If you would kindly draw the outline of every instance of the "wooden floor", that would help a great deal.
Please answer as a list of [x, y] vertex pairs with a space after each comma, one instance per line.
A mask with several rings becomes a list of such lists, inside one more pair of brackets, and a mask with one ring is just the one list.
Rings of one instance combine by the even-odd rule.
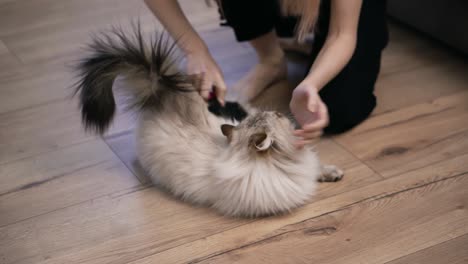
[[[370, 119], [349, 133], [333, 138], [324, 139], [316, 146], [323, 161], [343, 167], [347, 176], [339, 183], [321, 184], [316, 199], [289, 215], [255, 220], [224, 218], [205, 208], [195, 208], [180, 202], [151, 186], [134, 161], [133, 116], [120, 113], [115, 125], [103, 139], [83, 133], [75, 100], [69, 98], [73, 75], [69, 67], [82, 53], [82, 47], [89, 39], [91, 32], [115, 23], [128, 24], [131, 18], [140, 17], [145, 31], [149, 32], [159, 27], [140, 1], [112, 0], [0, 0], [0, 263], [118, 263], [347, 263], [382, 263], [397, 264], [416, 263], [468, 263], [468, 60], [440, 45], [398, 25], [391, 25], [391, 42], [384, 54], [381, 74], [377, 86], [379, 105]], [[227, 82], [232, 85], [255, 61], [254, 52], [245, 44], [236, 43], [230, 29], [218, 27], [216, 9], [205, 7], [204, 1], [181, 0], [191, 20], [206, 40], [225, 73]], [[287, 100], [272, 103], [273, 98], [288, 98], [289, 88], [275, 87], [262, 103], [286, 107]], [[291, 76], [299, 76], [304, 70], [294, 55], [290, 66]]]

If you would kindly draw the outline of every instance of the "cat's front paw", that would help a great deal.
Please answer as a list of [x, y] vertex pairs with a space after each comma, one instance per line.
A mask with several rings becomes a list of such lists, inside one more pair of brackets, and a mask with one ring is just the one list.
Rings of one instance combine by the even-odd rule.
[[344, 175], [344, 172], [335, 166], [333, 165], [323, 165], [321, 169], [321, 174], [318, 180], [320, 182], [336, 182], [342, 179]]

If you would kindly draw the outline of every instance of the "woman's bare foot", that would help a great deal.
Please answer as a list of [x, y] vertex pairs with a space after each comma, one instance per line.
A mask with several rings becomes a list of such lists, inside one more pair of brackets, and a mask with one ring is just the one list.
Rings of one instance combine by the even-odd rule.
[[251, 101], [263, 91], [274, 83], [287, 77], [287, 64], [285, 55], [279, 44], [278, 38], [274, 30], [269, 32], [250, 41], [249, 42], [256, 52], [258, 59], [258, 64], [253, 67], [233, 88], [233, 90], [237, 96], [237, 100], [243, 102], [247, 102]]
[[236, 85], [232, 88], [237, 97], [237, 101], [244, 102], [249, 102], [256, 98], [259, 94], [270, 86], [274, 83], [287, 78], [287, 64], [285, 56], [276, 61], [261, 61], [257, 64], [247, 73], [245, 77], [235, 84]]

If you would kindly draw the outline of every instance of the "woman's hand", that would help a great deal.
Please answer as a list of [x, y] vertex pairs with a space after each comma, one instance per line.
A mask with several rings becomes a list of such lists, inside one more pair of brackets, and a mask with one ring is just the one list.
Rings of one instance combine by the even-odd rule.
[[362, 0], [332, 0], [330, 25], [326, 40], [313, 64], [307, 77], [295, 90], [290, 105], [291, 111], [303, 129], [295, 131], [295, 135], [301, 138], [297, 145], [300, 147], [313, 142], [313, 139], [318, 137], [322, 134], [322, 130], [328, 125], [329, 119], [326, 105], [324, 104], [318, 94], [319, 87], [323, 87], [339, 74], [351, 58], [355, 50], [357, 37], [357, 32]]
[[187, 68], [188, 74], [197, 75], [195, 86], [199, 89], [200, 94], [205, 100], [209, 99], [211, 93], [213, 91], [219, 102], [223, 105], [226, 92], [226, 87], [221, 70], [211, 56], [205, 44], [198, 34], [194, 29], [184, 14], [178, 2], [173, 0], [145, 0], [147, 5], [163, 25], [165, 29], [169, 32], [173, 39], [176, 39], [178, 45], [185, 54], [187, 61]]
[[302, 81], [294, 90], [290, 104], [290, 110], [302, 128], [293, 133], [301, 139], [297, 143], [298, 147], [301, 147], [314, 141], [314, 139], [321, 136], [324, 128], [328, 125], [329, 120], [328, 111], [326, 106], [321, 99], [316, 88], [311, 84], [306, 81]]
[[208, 51], [199, 51], [191, 53], [187, 53], [187, 72], [188, 74], [197, 76], [197, 84], [195, 85], [199, 92], [202, 97], [206, 100], [210, 99], [213, 92], [220, 104], [224, 105], [225, 96], [226, 92], [226, 86], [224, 80], [223, 75], [219, 67], [211, 56]]

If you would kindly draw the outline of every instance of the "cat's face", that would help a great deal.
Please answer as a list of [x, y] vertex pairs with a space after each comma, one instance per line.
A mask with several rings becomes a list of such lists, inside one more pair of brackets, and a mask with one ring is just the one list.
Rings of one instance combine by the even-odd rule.
[[273, 149], [277, 151], [290, 151], [293, 147], [292, 143], [293, 139], [292, 132], [294, 127], [293, 126], [289, 119], [279, 112], [268, 111], [266, 112], [260, 112], [249, 116], [241, 122], [238, 126], [224, 125], [221, 128], [223, 133], [227, 138], [231, 146], [240, 149], [248, 148], [254, 152], [266, 153]]

